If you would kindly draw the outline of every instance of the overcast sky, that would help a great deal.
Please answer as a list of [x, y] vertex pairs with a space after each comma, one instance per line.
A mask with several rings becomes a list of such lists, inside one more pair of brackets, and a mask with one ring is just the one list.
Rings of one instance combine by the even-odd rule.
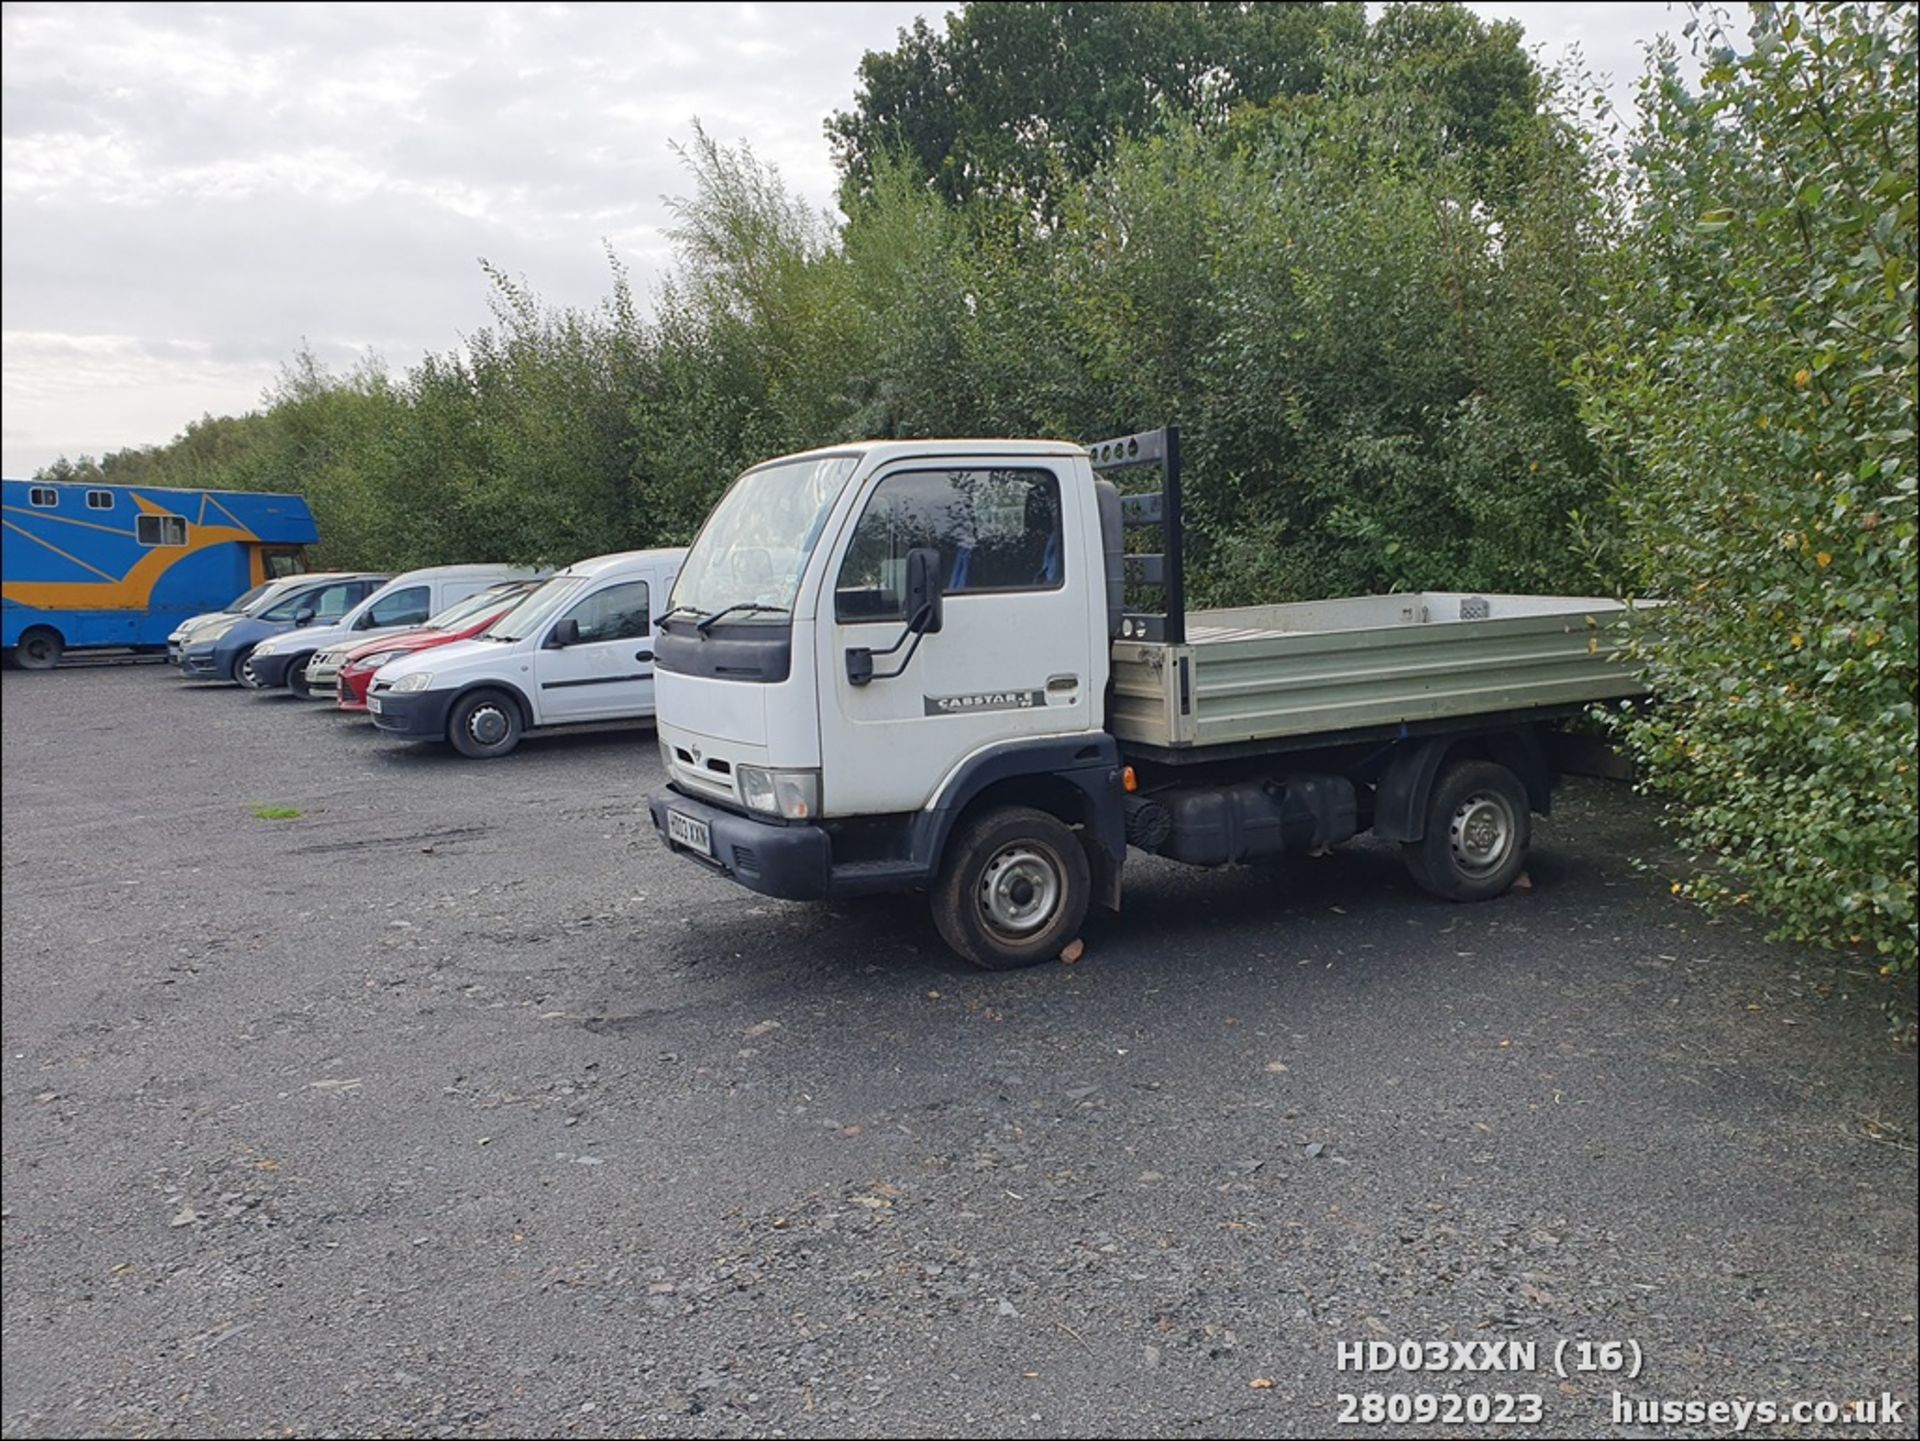
[[[665, 197], [687, 188], [670, 144], [698, 118], [723, 142], [746, 141], [817, 205], [831, 204], [834, 178], [822, 120], [851, 101], [858, 58], [940, 3], [482, 6], [458, 4], [159, 5], [7, 3], [4, 8], [3, 205], [0, 268], [5, 343], [0, 442], [6, 475], [20, 477], [56, 457], [166, 441], [199, 415], [248, 411], [303, 339], [339, 369], [371, 349], [398, 370], [486, 321], [487, 288], [475, 261], [484, 256], [554, 303], [590, 305], [607, 292], [603, 239], [615, 247], [644, 291], [667, 264]], [[1627, 103], [1645, 41], [1684, 22], [1676, 4], [1488, 4], [1470, 7], [1491, 18], [1517, 17], [1549, 65], [1575, 42]]]

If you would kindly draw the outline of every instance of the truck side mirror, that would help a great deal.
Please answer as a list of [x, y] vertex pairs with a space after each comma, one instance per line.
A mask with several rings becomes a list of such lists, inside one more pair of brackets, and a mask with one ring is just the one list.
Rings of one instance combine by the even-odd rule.
[[[906, 626], [893, 645], [879, 652], [866, 647], [851, 647], [844, 653], [849, 684], [861, 688], [875, 679], [889, 679], [901, 675], [911, 660], [923, 636], [941, 630], [943, 606], [939, 550], [932, 548], [913, 548], [907, 555], [905, 586]], [[873, 663], [876, 655], [885, 656], [899, 652], [903, 645], [907, 646], [906, 654], [892, 671], [878, 672]]]
[[577, 618], [568, 617], [557, 622], [550, 633], [547, 642], [547, 647], [557, 649], [566, 648], [580, 643], [580, 628]]
[[905, 609], [909, 631], [916, 634], [935, 633], [941, 631], [943, 614], [943, 591], [940, 577], [941, 561], [938, 549], [927, 547], [911, 549], [907, 555]]
[[316, 611], [312, 606], [306, 606], [297, 610], [294, 615], [293, 620], [296, 627], [303, 627], [309, 624], [315, 619]]

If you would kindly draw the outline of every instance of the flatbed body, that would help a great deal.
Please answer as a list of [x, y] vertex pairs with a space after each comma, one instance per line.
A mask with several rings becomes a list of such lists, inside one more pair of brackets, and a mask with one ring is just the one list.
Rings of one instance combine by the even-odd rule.
[[1434, 591], [1187, 612], [1184, 644], [1116, 639], [1112, 646], [1111, 730], [1124, 747], [1171, 760], [1269, 741], [1332, 743], [1392, 727], [1476, 716], [1563, 713], [1590, 703], [1645, 694], [1645, 682], [1619, 646], [1625, 605], [1602, 598]]

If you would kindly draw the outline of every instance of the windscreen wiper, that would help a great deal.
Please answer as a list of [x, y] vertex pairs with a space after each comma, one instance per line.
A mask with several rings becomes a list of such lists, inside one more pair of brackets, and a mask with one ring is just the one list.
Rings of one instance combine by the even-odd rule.
[[704, 618], [696, 624], [696, 629], [705, 637], [711, 626], [729, 614], [744, 612], [779, 613], [790, 613], [790, 607], [782, 605], [773, 605], [754, 602], [743, 602], [727, 606]]

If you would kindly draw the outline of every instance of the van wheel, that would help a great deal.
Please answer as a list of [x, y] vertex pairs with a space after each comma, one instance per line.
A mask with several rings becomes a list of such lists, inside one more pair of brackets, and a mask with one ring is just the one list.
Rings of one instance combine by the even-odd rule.
[[448, 724], [448, 740], [462, 755], [472, 758], [493, 758], [506, 755], [515, 749], [524, 730], [517, 702], [500, 691], [481, 690], [462, 697], [453, 705]]
[[64, 650], [62, 639], [58, 633], [48, 627], [33, 627], [21, 636], [14, 650], [15, 661], [23, 669], [40, 671], [55, 668]]
[[1009, 807], [988, 812], [974, 820], [949, 842], [945, 862], [931, 897], [933, 917], [941, 936], [955, 952], [979, 967], [992, 970], [1020, 968], [1049, 960], [1078, 935], [1089, 906], [1091, 890], [1089, 861], [1073, 831], [1051, 814], [1027, 807]]
[[1531, 819], [1527, 791], [1517, 776], [1505, 766], [1483, 761], [1464, 761], [1448, 765], [1436, 782], [1430, 795], [1423, 840], [1403, 843], [1403, 856], [1416, 883], [1444, 899], [1466, 902], [1488, 899], [1506, 892], [1525, 866], [1530, 838]]
[[287, 670], [285, 681], [288, 689], [295, 696], [303, 700], [312, 698], [307, 678], [307, 667], [312, 658], [312, 652], [294, 659]]

